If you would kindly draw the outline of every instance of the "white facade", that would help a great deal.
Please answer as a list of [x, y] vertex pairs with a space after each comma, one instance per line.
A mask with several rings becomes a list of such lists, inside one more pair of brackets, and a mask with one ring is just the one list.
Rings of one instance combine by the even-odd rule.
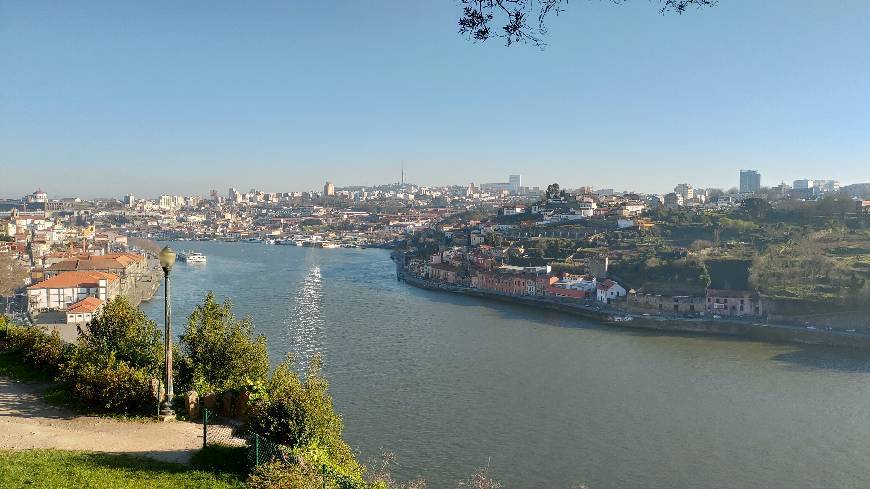
[[65, 286], [51, 287], [40, 287], [38, 283], [27, 290], [29, 311], [44, 311], [48, 310], [65, 311], [70, 305], [89, 297], [96, 297], [105, 302], [113, 298], [119, 294], [119, 282], [117, 278], [113, 280], [102, 278], [91, 284], [86, 283]]
[[612, 281], [606, 284], [602, 283], [602, 285], [597, 288], [597, 300], [600, 302], [609, 303], [618, 298], [626, 296], [627, 292], [626, 289], [617, 283]]

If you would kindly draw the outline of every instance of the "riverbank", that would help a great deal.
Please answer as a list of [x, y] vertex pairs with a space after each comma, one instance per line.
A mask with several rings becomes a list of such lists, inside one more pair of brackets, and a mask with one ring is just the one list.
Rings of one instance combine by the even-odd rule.
[[[706, 318], [678, 318], [628, 315], [626, 312], [603, 305], [580, 303], [567, 299], [531, 296], [515, 296], [461, 286], [434, 282], [411, 275], [397, 266], [397, 279], [419, 288], [447, 292], [506, 302], [567, 313], [614, 327], [641, 330], [675, 333], [684, 333], [729, 336], [768, 342], [809, 344], [855, 348], [870, 348], [870, 335], [856, 332], [829, 331], [782, 324], [742, 321], [725, 318], [718, 319]], [[627, 315], [632, 318], [625, 321]]]

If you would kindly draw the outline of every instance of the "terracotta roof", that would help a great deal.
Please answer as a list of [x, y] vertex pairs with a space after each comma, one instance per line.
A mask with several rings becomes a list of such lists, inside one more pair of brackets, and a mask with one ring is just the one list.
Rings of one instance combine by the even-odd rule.
[[70, 305], [67, 309], [67, 313], [73, 313], [77, 314], [86, 313], [92, 313], [96, 311], [104, 302], [98, 298], [94, 297], [88, 297], [80, 301]]
[[122, 270], [137, 262], [144, 261], [144, 257], [129, 253], [113, 253], [111, 254], [95, 256], [91, 255], [80, 255], [79, 257], [58, 262], [52, 265], [49, 269], [53, 271], [101, 270]]
[[39, 289], [66, 288], [85, 285], [90, 286], [94, 286], [98, 285], [100, 279], [107, 279], [110, 283], [119, 280], [118, 276], [114, 274], [94, 271], [76, 271], [72, 272], [65, 272], [44, 281], [28, 287], [28, 290]]
[[609, 279], [607, 279], [602, 282], [599, 283], [597, 287], [600, 290], [608, 290], [613, 287], [619, 284]]

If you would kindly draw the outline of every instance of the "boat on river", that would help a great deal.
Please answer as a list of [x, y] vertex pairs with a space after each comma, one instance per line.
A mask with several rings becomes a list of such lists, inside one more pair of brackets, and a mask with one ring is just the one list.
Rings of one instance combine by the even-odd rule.
[[199, 252], [182, 251], [178, 255], [178, 259], [186, 263], [207, 263], [207, 256]]

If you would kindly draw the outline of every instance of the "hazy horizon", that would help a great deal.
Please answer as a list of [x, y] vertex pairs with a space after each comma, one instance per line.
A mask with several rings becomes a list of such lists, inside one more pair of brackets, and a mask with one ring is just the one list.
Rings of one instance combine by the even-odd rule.
[[838, 179], [845, 184], [870, 181], [870, 64], [863, 62], [870, 39], [870, 2], [855, 0], [832, 3], [821, 0], [759, 2], [727, 0], [712, 8], [663, 17], [649, 1], [571, 3], [563, 14], [550, 20], [547, 50], [526, 46], [505, 47], [500, 40], [471, 44], [456, 32], [461, 6], [457, 1], [305, 4], [157, 1], [139, 5], [100, 1], [52, 4], [9, 0], [0, 3], [0, 137], [0, 197], [18, 198], [41, 186], [51, 196], [114, 197], [127, 193], [153, 197], [163, 194], [206, 195], [211, 188], [224, 195], [228, 187], [278, 192], [320, 189], [327, 179], [338, 186], [382, 184], [397, 181], [404, 162], [406, 180], [426, 186], [504, 181], [509, 173], [522, 173], [525, 186], [544, 186], [555, 181], [567, 188], [582, 186], [661, 193], [684, 181], [701, 188], [737, 186], [739, 169], [758, 169], [765, 187], [800, 178]]

